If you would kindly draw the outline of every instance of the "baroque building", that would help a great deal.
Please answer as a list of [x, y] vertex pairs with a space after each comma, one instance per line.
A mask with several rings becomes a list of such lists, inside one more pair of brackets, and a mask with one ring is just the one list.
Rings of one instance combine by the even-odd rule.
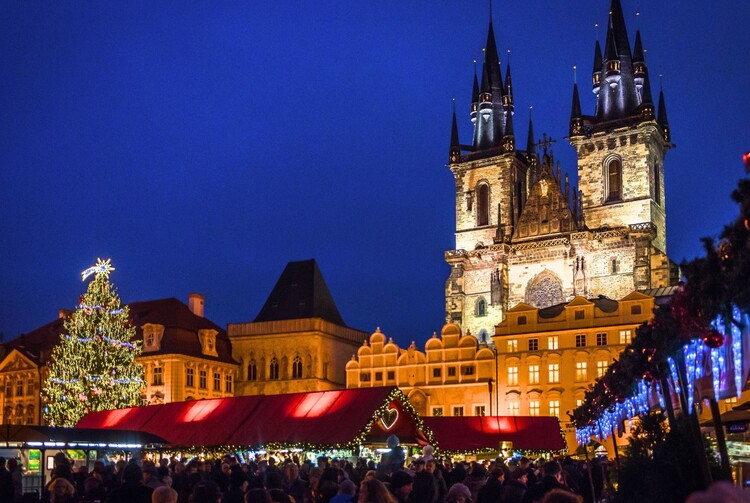
[[454, 110], [448, 165], [455, 179], [456, 247], [444, 253], [451, 270], [445, 286], [446, 322], [458, 324], [481, 341], [490, 341], [496, 323], [502, 321], [511, 306], [522, 303], [542, 309], [581, 297], [622, 298], [631, 292], [674, 285], [679, 272], [667, 256], [664, 181], [664, 158], [671, 145], [663, 91], [659, 97], [658, 115], [653, 100], [640, 32], [636, 32], [632, 52], [620, 1], [612, 0], [604, 51], [596, 41], [591, 81], [596, 103], [593, 115], [583, 115], [577, 85], [573, 86], [569, 141], [578, 154], [576, 188], [555, 162], [549, 138], [535, 143], [531, 119], [525, 149], [518, 147], [513, 121], [515, 95], [509, 63], [503, 74], [497, 51], [494, 29], [490, 19], [481, 77], [474, 76], [473, 96], [469, 117], [474, 127], [470, 143], [461, 144]]
[[344, 322], [315, 260], [308, 260], [288, 263], [261, 310], [252, 322], [228, 324], [228, 332], [232, 347], [233, 357], [240, 362], [241, 372], [237, 384], [236, 395], [274, 394], [342, 389], [346, 386], [345, 365], [350, 355], [355, 352], [366, 338], [366, 333], [349, 327]]
[[[204, 317], [204, 298], [198, 294], [190, 294], [188, 304], [173, 298], [129, 303], [131, 321], [136, 328], [137, 337], [143, 344], [143, 352], [136, 360], [144, 366], [147, 387], [143, 391], [149, 404], [234, 396], [234, 384], [238, 371], [238, 364], [232, 359], [229, 340], [223, 329]], [[43, 412], [40, 393], [47, 374], [47, 365], [53, 349], [65, 331], [64, 320], [69, 313], [61, 309], [58, 319], [2, 345], [0, 364], [0, 424], [43, 424]]]

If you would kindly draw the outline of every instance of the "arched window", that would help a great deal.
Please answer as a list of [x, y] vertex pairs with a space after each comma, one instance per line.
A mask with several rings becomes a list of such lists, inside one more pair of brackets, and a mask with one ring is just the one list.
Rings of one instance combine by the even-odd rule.
[[34, 413], [34, 406], [32, 405], [28, 405], [26, 409], [26, 424], [34, 424], [35, 420]]
[[300, 356], [295, 356], [295, 357], [292, 364], [292, 377], [297, 379], [302, 378], [302, 360]]
[[484, 183], [477, 186], [477, 225], [482, 226], [489, 225], [489, 186]]
[[247, 369], [247, 373], [248, 381], [256, 381], [257, 379], [257, 368], [256, 363], [254, 359], [251, 359], [248, 365]]
[[482, 298], [481, 298], [477, 301], [476, 306], [476, 316], [481, 317], [483, 317], [487, 315], [487, 306], [486, 301]]
[[618, 201], [622, 199], [622, 165], [620, 159], [616, 158], [612, 158], [607, 164], [605, 172], [607, 202], [614, 201]]
[[269, 379], [274, 380], [278, 380], [279, 378], [279, 365], [278, 361], [276, 357], [273, 357], [270, 362], [269, 369]]

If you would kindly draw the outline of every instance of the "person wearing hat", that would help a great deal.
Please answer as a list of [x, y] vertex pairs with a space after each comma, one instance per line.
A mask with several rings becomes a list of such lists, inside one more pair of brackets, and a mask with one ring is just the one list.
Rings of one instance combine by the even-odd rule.
[[511, 474], [510, 479], [506, 483], [503, 489], [503, 497], [502, 501], [506, 503], [521, 503], [522, 500], [527, 489], [527, 483], [528, 475], [527, 471], [521, 468], [516, 468]]
[[502, 501], [503, 483], [505, 476], [505, 472], [499, 467], [494, 467], [490, 472], [486, 482], [478, 491], [477, 503], [493, 503]]
[[158, 475], [158, 471], [154, 463], [150, 462], [144, 462], [142, 470], [143, 472], [143, 481], [144, 485], [153, 489], [166, 485], [160, 480]]
[[469, 488], [465, 485], [461, 483], [454, 483], [450, 488], [446, 496], [446, 503], [472, 503], [471, 496], [471, 492]]
[[391, 475], [390, 489], [398, 503], [407, 503], [409, 500], [409, 496], [413, 489], [413, 480], [410, 474], [402, 470], [394, 471]]

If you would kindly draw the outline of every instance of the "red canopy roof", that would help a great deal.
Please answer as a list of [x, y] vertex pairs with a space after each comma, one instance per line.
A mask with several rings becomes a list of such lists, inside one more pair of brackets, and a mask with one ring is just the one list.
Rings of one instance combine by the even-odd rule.
[[366, 439], [371, 442], [384, 443], [388, 435], [395, 434], [404, 442], [424, 444], [430, 441], [432, 432], [420, 430], [418, 417], [400, 390], [390, 387], [377, 387], [334, 391], [272, 395], [263, 395], [183, 402], [89, 413], [75, 426], [81, 428], [111, 428], [137, 430], [155, 434], [165, 439], [173, 446], [240, 446], [254, 448], [272, 445], [279, 446], [304, 445], [321, 448], [352, 446]]
[[566, 449], [566, 445], [560, 429], [557, 417], [501, 416], [452, 416], [450, 417], [423, 417], [424, 423], [432, 432], [441, 451], [460, 452], [499, 449], [501, 442], [511, 442], [513, 450], [540, 451], [553, 451]]

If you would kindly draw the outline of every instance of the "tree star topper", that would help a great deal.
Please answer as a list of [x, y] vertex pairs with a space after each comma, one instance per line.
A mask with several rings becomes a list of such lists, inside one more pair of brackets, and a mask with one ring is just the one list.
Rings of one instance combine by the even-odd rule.
[[103, 260], [98, 257], [96, 265], [88, 268], [82, 272], [82, 281], [85, 281], [90, 275], [94, 274], [98, 275], [103, 274], [108, 277], [111, 271], [115, 270], [115, 268], [111, 266], [110, 261], [112, 259]]

